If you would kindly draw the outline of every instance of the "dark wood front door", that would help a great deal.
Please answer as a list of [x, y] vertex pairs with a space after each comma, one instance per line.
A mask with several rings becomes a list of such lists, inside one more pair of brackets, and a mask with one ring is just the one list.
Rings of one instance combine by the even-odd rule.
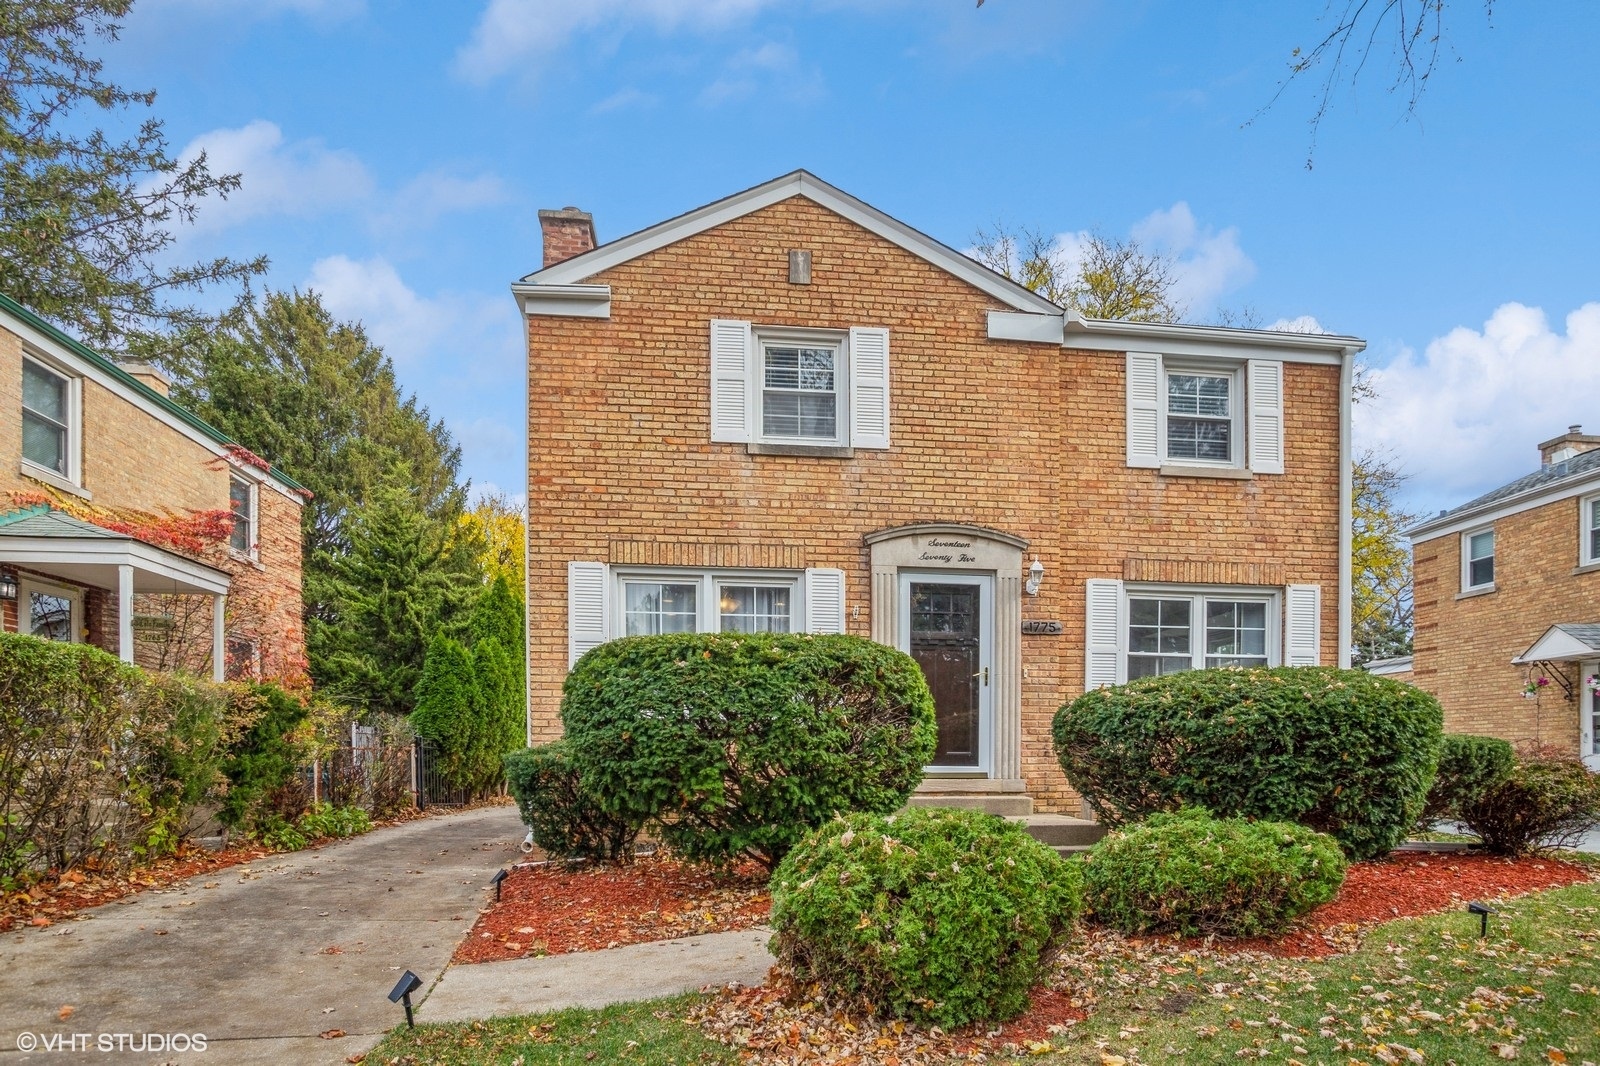
[[982, 654], [980, 631], [980, 585], [963, 583], [927, 583], [912, 581], [909, 588], [909, 650], [924, 672], [935, 702], [938, 726], [938, 745], [932, 765], [943, 767], [980, 767]]

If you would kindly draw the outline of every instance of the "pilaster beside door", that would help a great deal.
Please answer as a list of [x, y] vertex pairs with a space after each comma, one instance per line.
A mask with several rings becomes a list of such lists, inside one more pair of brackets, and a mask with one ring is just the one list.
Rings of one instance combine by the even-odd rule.
[[1600, 772], [1600, 697], [1585, 680], [1592, 676], [1600, 676], [1600, 661], [1589, 661], [1578, 664], [1580, 668], [1578, 682], [1581, 687], [1580, 710], [1580, 752], [1583, 762], [1591, 771]]

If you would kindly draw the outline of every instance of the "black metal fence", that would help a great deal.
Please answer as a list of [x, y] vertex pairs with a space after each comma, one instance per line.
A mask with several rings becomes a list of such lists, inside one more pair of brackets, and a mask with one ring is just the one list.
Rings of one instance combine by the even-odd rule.
[[406, 807], [423, 805], [418, 751], [410, 744], [383, 744], [375, 728], [352, 725], [349, 743], [325, 752], [301, 771], [307, 801], [341, 807], [361, 806], [375, 817], [388, 817]]
[[442, 770], [438, 764], [441, 759], [436, 747], [430, 742], [419, 737], [415, 742], [414, 759], [417, 807], [424, 808], [430, 805], [449, 806], [463, 806], [472, 802], [473, 796], [470, 790], [453, 786], [447, 783]]

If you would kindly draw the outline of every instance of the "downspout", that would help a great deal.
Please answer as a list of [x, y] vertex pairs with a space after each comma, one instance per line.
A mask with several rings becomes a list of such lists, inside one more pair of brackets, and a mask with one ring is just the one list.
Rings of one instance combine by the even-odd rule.
[[533, 747], [533, 737], [531, 713], [532, 701], [531, 667], [531, 579], [532, 575], [530, 555], [531, 525], [531, 406], [531, 327], [521, 299], [516, 301], [524, 339], [524, 451], [525, 468], [524, 479], [524, 586], [522, 590], [524, 601], [524, 652], [522, 665], [525, 700], [525, 734], [527, 746]]
[[1354, 359], [1360, 348], [1344, 348], [1340, 368], [1339, 489], [1340, 494], [1338, 624], [1337, 665], [1341, 668], [1350, 668], [1353, 613], [1352, 596], [1353, 574], [1353, 467], [1352, 416]]

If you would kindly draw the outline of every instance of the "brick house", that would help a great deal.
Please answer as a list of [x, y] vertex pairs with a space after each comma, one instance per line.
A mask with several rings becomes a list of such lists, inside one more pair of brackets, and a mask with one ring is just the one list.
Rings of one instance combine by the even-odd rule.
[[1596, 735], [1596, 694], [1586, 679], [1600, 676], [1600, 438], [1572, 425], [1566, 433], [1540, 444], [1540, 469], [1413, 527], [1414, 633], [1411, 681], [1440, 698], [1448, 730], [1553, 746], [1578, 754], [1593, 769], [1600, 770], [1600, 741]]
[[12, 413], [0, 421], [0, 615], [5, 631], [94, 644], [128, 661], [160, 669], [180, 668], [214, 677], [269, 676], [297, 680], [305, 674], [301, 616], [301, 512], [307, 492], [298, 484], [167, 398], [167, 379], [145, 364], [117, 364], [76, 341], [0, 294], [0, 408]]
[[682, 630], [851, 632], [906, 650], [924, 666], [939, 711], [939, 748], [917, 798], [1016, 813], [1080, 809], [1053, 756], [1049, 730], [1055, 710], [1086, 687], [1210, 664], [1348, 663], [1349, 392], [1356, 338], [1082, 319], [802, 170], [596, 248], [591, 217], [575, 209], [542, 212], [545, 266], [512, 286], [529, 330], [529, 736], [537, 744], [558, 736], [560, 686], [572, 662], [588, 648], [621, 635]]

